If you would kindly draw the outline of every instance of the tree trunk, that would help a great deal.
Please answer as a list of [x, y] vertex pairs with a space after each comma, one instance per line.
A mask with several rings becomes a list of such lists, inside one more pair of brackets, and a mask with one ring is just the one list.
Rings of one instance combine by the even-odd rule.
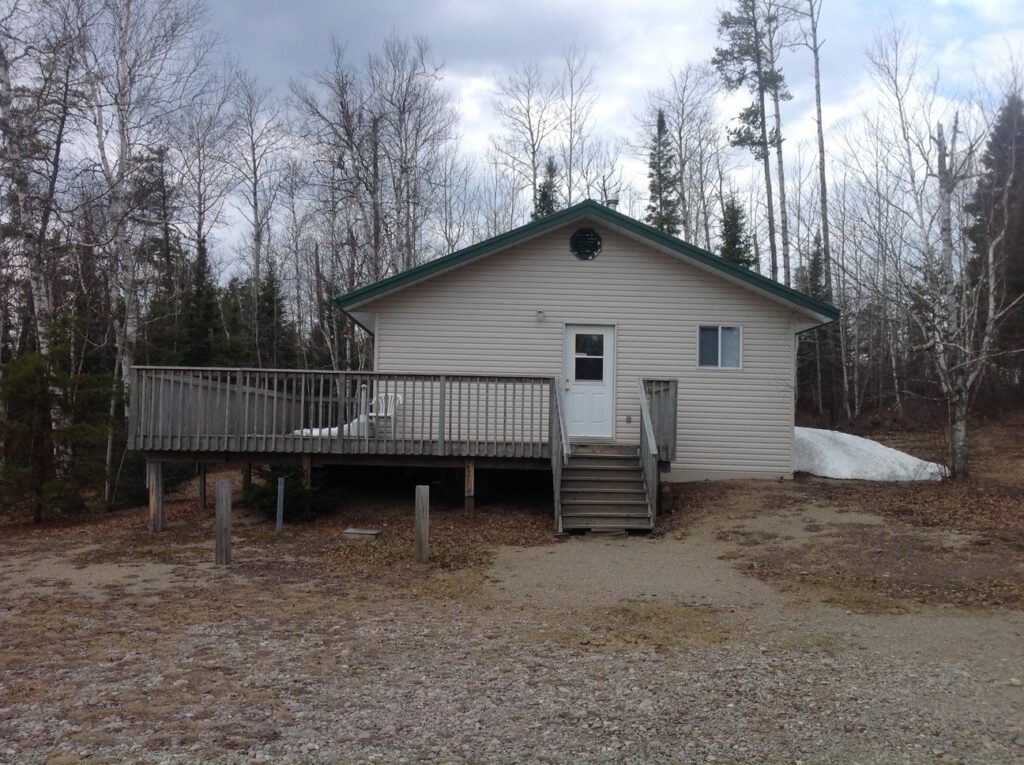
[[778, 281], [778, 258], [776, 242], [773, 194], [771, 174], [769, 142], [767, 134], [764, 77], [760, 55], [757, 56], [758, 94], [758, 106], [760, 114], [761, 140], [761, 152], [766, 194], [768, 232], [770, 256], [770, 275], [772, 280]]
[[[773, 90], [772, 94], [775, 128], [775, 143], [778, 183], [780, 235], [781, 239], [783, 275], [785, 286], [791, 286], [790, 245], [789, 239], [787, 205], [783, 151], [782, 146], [782, 135], [780, 102], [778, 92]], [[777, 274], [772, 276], [777, 279]]]
[[111, 388], [108, 412], [108, 419], [106, 439], [104, 483], [104, 506], [107, 511], [112, 510], [114, 497], [114, 471], [113, 467], [114, 439], [118, 377], [118, 363], [115, 359], [114, 378]]
[[949, 468], [951, 477], [958, 478], [966, 477], [969, 473], [968, 456], [968, 443], [967, 424], [969, 407], [966, 392], [958, 392], [949, 404], [948, 416], [949, 422]]
[[820, 10], [820, 0], [808, 0], [811, 36], [811, 47], [813, 62], [813, 75], [814, 79], [818, 158], [820, 218], [825, 295], [826, 299], [831, 300], [832, 294], [832, 270], [828, 208], [828, 191], [826, 175], [826, 157], [823, 124], [820, 64], [820, 44], [818, 40], [818, 14]]

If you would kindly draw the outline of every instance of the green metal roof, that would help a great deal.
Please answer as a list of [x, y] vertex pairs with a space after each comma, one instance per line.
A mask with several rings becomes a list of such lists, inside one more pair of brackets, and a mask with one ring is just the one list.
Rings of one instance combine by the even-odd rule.
[[716, 255], [656, 229], [592, 200], [582, 202], [484, 241], [335, 298], [332, 302], [346, 310], [464, 263], [538, 235], [579, 218], [592, 218], [623, 230], [669, 250], [675, 254], [709, 267], [764, 292], [831, 320], [838, 319], [840, 312], [835, 306], [788, 287], [748, 269], [734, 264]]

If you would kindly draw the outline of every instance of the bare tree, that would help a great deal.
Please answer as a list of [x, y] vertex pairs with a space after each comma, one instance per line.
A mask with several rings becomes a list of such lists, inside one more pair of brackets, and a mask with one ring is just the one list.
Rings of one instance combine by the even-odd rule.
[[284, 127], [283, 107], [251, 75], [241, 74], [237, 80], [236, 107], [237, 141], [233, 157], [233, 165], [241, 184], [241, 195], [244, 201], [240, 208], [249, 226], [248, 250], [251, 274], [252, 330], [257, 361], [261, 356], [261, 330], [258, 317], [257, 301], [264, 270], [274, 205], [281, 181], [281, 167], [288, 137]]
[[494, 101], [494, 110], [505, 132], [493, 138], [492, 147], [494, 153], [520, 183], [520, 188], [529, 190], [532, 207], [536, 207], [539, 186], [547, 153], [547, 144], [557, 128], [557, 89], [547, 79], [539, 64], [533, 60], [515, 68], [510, 75], [498, 83]]
[[627, 188], [623, 175], [623, 154], [626, 147], [622, 141], [610, 142], [599, 138], [589, 142], [580, 167], [580, 176], [583, 190], [589, 197], [603, 201], [619, 198]]
[[104, 184], [105, 224], [104, 243], [118, 277], [116, 281], [120, 306], [115, 322], [120, 372], [127, 381], [138, 333], [140, 314], [139, 283], [142, 273], [132, 253], [132, 215], [130, 189], [137, 159], [148, 148], [166, 143], [168, 126], [190, 97], [208, 58], [211, 42], [204, 33], [205, 7], [193, 0], [82, 0], [83, 27], [82, 65], [85, 70], [94, 143], [91, 150]]
[[784, 165], [781, 101], [791, 99], [782, 73], [781, 56], [783, 50], [792, 46], [794, 41], [792, 24], [797, 15], [780, 0], [763, 0], [764, 38], [764, 48], [766, 68], [770, 75], [767, 80], [767, 91], [771, 98], [773, 113], [773, 128], [768, 140], [775, 150], [778, 185], [780, 234], [784, 283], [789, 287], [792, 281], [791, 274], [789, 228], [786, 180]]
[[0, 137], [3, 146], [2, 168], [10, 193], [10, 228], [18, 242], [18, 253], [25, 263], [28, 274], [30, 312], [33, 322], [32, 341], [43, 356], [49, 351], [49, 325], [55, 314], [54, 280], [56, 276], [49, 240], [51, 224], [57, 213], [58, 195], [69, 132], [81, 113], [81, 105], [76, 96], [80, 74], [77, 64], [77, 47], [82, 39], [71, 6], [55, 1], [37, 5], [34, 13], [28, 13], [22, 2], [7, 3], [0, 21]]
[[371, 55], [367, 65], [368, 86], [375, 112], [381, 115], [381, 146], [387, 167], [394, 207], [394, 239], [398, 254], [398, 268], [404, 270], [416, 265], [424, 254], [427, 222], [435, 211], [434, 178], [437, 174], [442, 150], [453, 139], [458, 116], [449, 94], [438, 87], [443, 75], [443, 67], [431, 61], [429, 45], [422, 39], [407, 41], [392, 35], [385, 41], [382, 55]]
[[566, 205], [572, 205], [576, 199], [581, 185], [581, 169], [591, 133], [590, 120], [597, 95], [594, 89], [594, 67], [590, 61], [586, 47], [580, 45], [577, 39], [566, 49], [563, 56], [563, 68], [558, 90], [560, 132], [560, 155], [564, 185], [564, 200]]
[[441, 154], [436, 183], [438, 198], [437, 235], [443, 243], [445, 254], [450, 253], [469, 243], [469, 239], [473, 236], [474, 209], [479, 203], [472, 185], [472, 180], [475, 170], [472, 163], [463, 159], [453, 146]]
[[182, 109], [173, 139], [181, 188], [181, 200], [186, 211], [185, 226], [189, 238], [197, 249], [205, 252], [209, 247], [209, 238], [212, 231], [223, 223], [223, 213], [226, 200], [238, 183], [237, 162], [233, 162], [234, 143], [237, 136], [237, 114], [232, 107], [232, 92], [236, 83], [236, 73], [227, 67], [210, 77], [200, 94]]
[[819, 224], [821, 233], [823, 261], [826, 291], [830, 296], [832, 289], [832, 272], [828, 207], [827, 158], [825, 148], [825, 135], [822, 108], [822, 84], [820, 64], [823, 41], [819, 37], [819, 25], [822, 6], [822, 0], [807, 0], [803, 13], [804, 26], [803, 31], [803, 43], [812, 54], [815, 97], [815, 116], [818, 158], [818, 173], [820, 216]]
[[673, 141], [677, 165], [678, 193], [680, 201], [682, 238], [710, 248], [712, 244], [712, 222], [717, 201], [717, 167], [719, 155], [724, 151], [723, 128], [716, 116], [715, 99], [719, 91], [719, 82], [710, 64], [688, 64], [671, 73], [671, 86], [667, 89], [648, 92], [648, 109], [638, 125], [643, 134], [649, 134], [658, 110], [664, 111]]

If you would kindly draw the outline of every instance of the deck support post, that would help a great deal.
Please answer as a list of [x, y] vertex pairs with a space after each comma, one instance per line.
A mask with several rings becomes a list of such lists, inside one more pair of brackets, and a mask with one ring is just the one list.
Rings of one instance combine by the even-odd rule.
[[311, 477], [312, 471], [312, 463], [310, 455], [303, 455], [301, 462], [302, 477], [304, 489], [312, 489], [312, 481]]
[[217, 480], [216, 489], [215, 537], [215, 565], [227, 565], [231, 563], [231, 542], [230, 538], [231, 524], [231, 482], [225, 479]]
[[275, 533], [281, 535], [283, 528], [284, 496], [285, 492], [285, 478], [279, 476], [277, 486], [276, 524]]
[[198, 505], [200, 509], [205, 509], [206, 505], [207, 485], [207, 473], [206, 464], [202, 462], [197, 463], [198, 489]]
[[471, 514], [474, 510], [475, 502], [475, 460], [471, 459], [465, 460], [464, 483], [465, 511]]
[[163, 486], [162, 463], [157, 461], [147, 461], [147, 484], [149, 495], [149, 516], [148, 523], [150, 531], [157, 532], [164, 531], [164, 499]]
[[243, 496], [248, 493], [251, 488], [252, 482], [252, 463], [244, 463], [242, 474], [242, 490]]
[[416, 560], [422, 562], [427, 560], [429, 556], [429, 485], [417, 485], [415, 491], [415, 522], [414, 555]]

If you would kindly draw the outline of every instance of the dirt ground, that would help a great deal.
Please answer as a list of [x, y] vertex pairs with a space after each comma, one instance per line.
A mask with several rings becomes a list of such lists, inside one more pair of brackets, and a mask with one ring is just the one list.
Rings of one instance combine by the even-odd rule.
[[[1012, 423], [975, 431], [975, 478], [960, 485], [876, 485], [799, 477], [794, 481], [686, 485], [669, 492], [657, 535], [554, 538], [549, 505], [536, 497], [482, 496], [474, 516], [438, 502], [431, 516], [432, 561], [412, 561], [412, 505], [389, 494], [354, 494], [328, 517], [274, 534], [271, 522], [238, 508], [231, 567], [214, 567], [211, 509], [199, 510], [188, 486], [168, 501], [168, 531], [147, 533], [142, 509], [41, 528], [9, 525], [0, 530], [0, 762], [744, 762], [1020, 762], [1024, 755], [1024, 441]], [[935, 447], [928, 437], [900, 432], [879, 439], [927, 458]], [[347, 540], [341, 532], [350, 525], [382, 529], [375, 542]]]

